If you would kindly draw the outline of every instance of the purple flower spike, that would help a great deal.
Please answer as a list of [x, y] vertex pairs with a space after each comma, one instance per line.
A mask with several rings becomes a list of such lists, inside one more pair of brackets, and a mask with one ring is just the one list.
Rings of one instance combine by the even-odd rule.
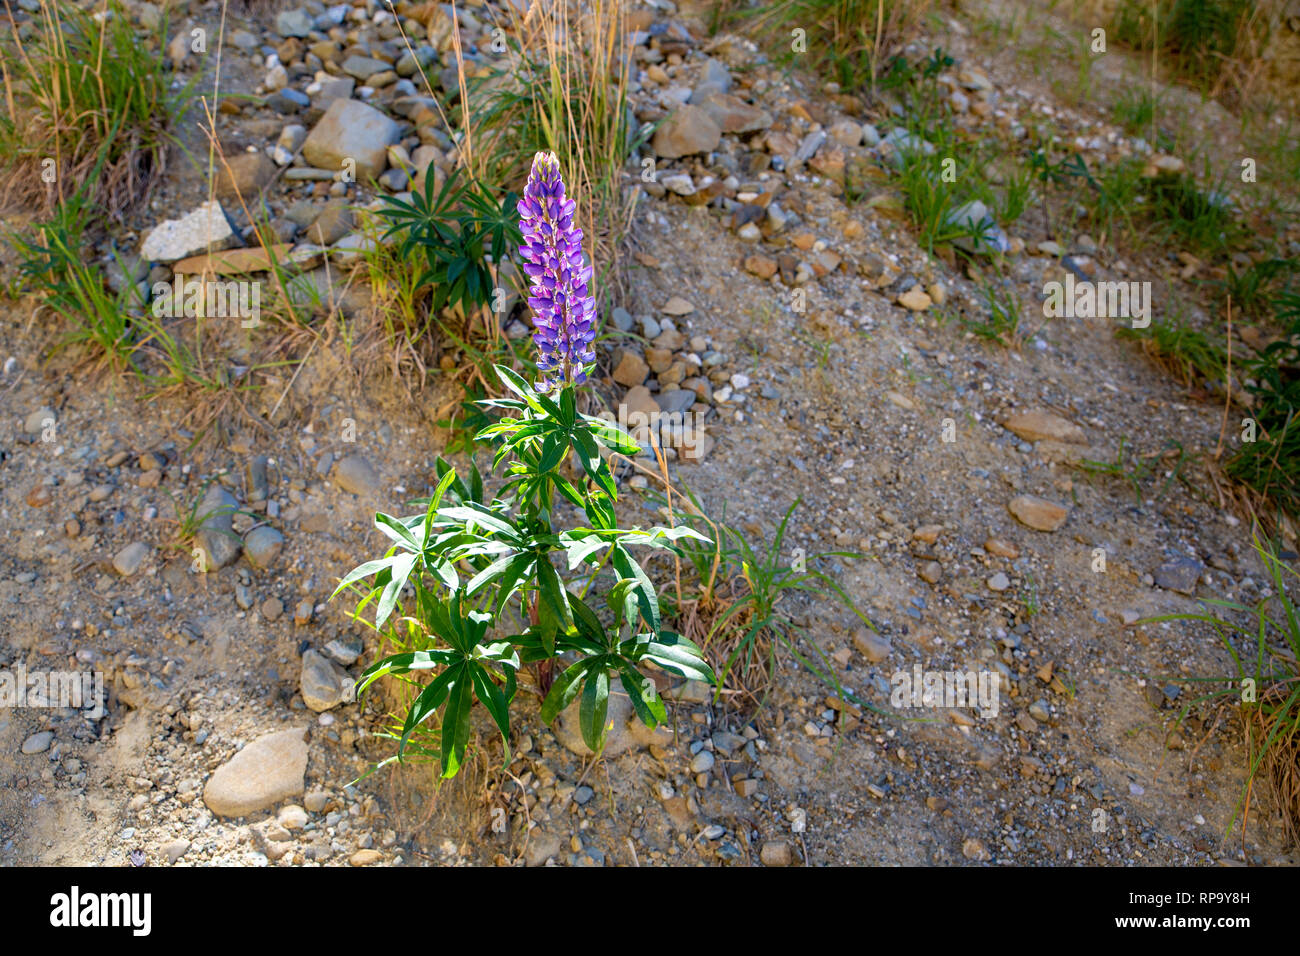
[[532, 279], [528, 303], [533, 312], [535, 331], [533, 339], [539, 350], [538, 367], [542, 375], [535, 388], [545, 392], [569, 383], [585, 383], [587, 366], [596, 360], [591, 345], [596, 335], [594, 298], [590, 294], [592, 268], [583, 265], [582, 248], [583, 231], [572, 222], [576, 203], [565, 198], [565, 188], [556, 156], [550, 152], [537, 152], [518, 209], [524, 243], [520, 248], [524, 272]]

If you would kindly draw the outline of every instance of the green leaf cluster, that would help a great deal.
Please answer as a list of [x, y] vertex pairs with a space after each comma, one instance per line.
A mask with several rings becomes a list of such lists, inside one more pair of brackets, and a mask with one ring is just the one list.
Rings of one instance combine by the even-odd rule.
[[426, 174], [423, 191], [413, 193], [410, 201], [382, 195], [381, 200], [387, 204], [378, 214], [388, 225], [384, 238], [399, 237], [402, 256], [424, 256], [424, 268], [416, 285], [432, 289], [432, 307], [436, 312], [448, 306], [460, 306], [465, 313], [491, 302], [496, 284], [492, 263], [500, 263], [522, 243], [517, 212], [517, 195], [510, 191], [500, 200], [477, 182], [462, 179], [459, 170], [454, 170], [439, 187], [432, 169]]
[[[553, 396], [538, 393], [511, 369], [495, 367], [509, 395], [481, 402], [501, 415], [475, 438], [495, 448], [490, 472], [503, 480], [491, 499], [475, 463], [463, 476], [441, 457], [437, 463], [438, 483], [431, 497], [416, 502], [421, 512], [404, 518], [378, 513], [374, 526], [392, 542], [384, 557], [361, 564], [342, 579], [334, 594], [350, 588], [361, 593], [357, 615], [373, 604], [376, 628], [393, 628], [413, 650], [386, 656], [366, 670], [357, 686], [359, 694], [382, 677], [433, 678], [419, 689], [397, 736], [400, 760], [416, 732], [435, 723], [440, 733], [436, 754], [445, 777], [454, 776], [463, 764], [470, 736], [470, 714], [475, 701], [485, 706], [505, 741], [508, 761], [509, 711], [521, 666], [555, 659], [561, 668], [542, 704], [542, 716], [548, 723], [577, 699], [582, 737], [594, 752], [604, 746], [611, 679], [619, 680], [638, 716], [650, 727], [666, 719], [665, 707], [645, 666], [712, 685], [716, 680], [699, 647], [663, 626], [657, 589], [632, 552], [640, 547], [676, 550], [683, 539], [709, 540], [691, 527], [619, 528], [615, 514], [616, 484], [606, 456], [611, 452], [633, 456], [638, 448], [624, 431], [600, 418], [580, 413], [572, 386]], [[586, 526], [555, 528], [557, 494], [586, 516]], [[587, 591], [602, 570], [613, 578], [602, 615], [588, 602]], [[586, 587], [566, 583], [566, 575], [586, 575]], [[566, 475], [564, 465], [571, 457], [581, 467]]]

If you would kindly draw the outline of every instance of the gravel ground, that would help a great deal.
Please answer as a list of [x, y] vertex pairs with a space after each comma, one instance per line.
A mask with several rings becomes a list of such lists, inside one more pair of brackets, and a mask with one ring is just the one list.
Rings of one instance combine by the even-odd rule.
[[[481, 723], [474, 760], [460, 779], [439, 787], [423, 765], [364, 774], [386, 754], [384, 696], [353, 702], [350, 687], [379, 647], [330, 594], [339, 576], [383, 547], [369, 519], [427, 491], [450, 434], [436, 424], [454, 393], [440, 384], [420, 393], [356, 362], [342, 337], [229, 333], [230, 358], [260, 387], [204, 432], [194, 406], [169, 394], [151, 398], [121, 375], [89, 373], [69, 351], [44, 360], [59, 332], [25, 299], [1, 316], [0, 479], [0, 668], [103, 673], [105, 710], [0, 709], [0, 864], [122, 864], [139, 848], [150, 865], [525, 864], [529, 865], [1134, 864], [1296, 863], [1267, 800], [1225, 841], [1247, 762], [1232, 715], [1198, 714], [1175, 730], [1171, 721], [1189, 692], [1179, 679], [1231, 673], [1231, 660], [1213, 633], [1139, 619], [1196, 607], [1195, 596], [1257, 601], [1265, 586], [1247, 528], [1204, 471], [1220, 437], [1223, 407], [1176, 384], [1102, 321], [1055, 319], [1014, 350], [982, 342], [952, 319], [982, 310], [976, 283], [953, 263], [928, 258], [889, 203], [846, 203], [836, 177], [857, 162], [882, 170], [872, 181], [887, 187], [888, 125], [765, 61], [743, 37], [707, 38], [685, 3], [676, 15], [637, 6], [637, 119], [658, 120], [692, 99], [653, 139], [656, 174], [637, 210], [627, 296], [596, 392], [610, 407], [695, 413], [708, 438], [668, 451], [677, 480], [759, 543], [798, 497], [782, 559], [848, 550], [862, 556], [816, 559], [877, 628], [831, 601], [786, 598], [802, 654], [823, 654], [842, 692], [783, 656], [763, 708], [737, 694], [716, 705], [695, 686], [670, 687], [674, 727], [655, 733], [618, 726], [606, 758], [592, 764], [567, 726], [543, 727], [530, 687], [518, 697], [512, 762], [503, 769], [495, 731]], [[228, 27], [231, 89], [268, 98], [219, 116], [228, 156], [250, 145], [249, 183], [279, 171], [265, 199], [285, 238], [310, 257], [329, 251], [334, 283], [360, 233], [337, 199], [364, 206], [374, 196], [354, 184], [288, 178], [308, 162], [273, 153], [324, 121], [314, 72], [357, 76], [355, 101], [407, 119], [395, 145], [427, 170], [446, 162], [448, 142], [407, 103], [390, 20], [348, 15], [327, 52], [328, 11], [312, 5]], [[957, 56], [949, 87], [966, 102], [958, 127], [1004, 131], [1045, 110], [1100, 163], [1143, 149], [1086, 106], [1071, 107], [959, 30], [934, 38]], [[1171, 276], [1191, 289], [1196, 277], [1172, 249], [1125, 261], [1084, 236], [1057, 250], [1030, 213], [1006, 234], [1015, 294], [1034, 316], [1043, 286], [1074, 269], [1100, 280]], [[959, 706], [898, 708], [893, 689], [913, 671], [989, 673], [998, 688], [996, 714]], [[180, 166], [121, 243], [132, 249], [158, 221], [182, 217], [206, 198], [200, 172]], [[1122, 443], [1154, 462], [1140, 489], [1072, 467], [1083, 460], [1113, 461]], [[177, 521], [196, 500], [239, 510], [182, 542]], [[624, 475], [626, 519], [653, 520], [645, 477]], [[464, 39], [488, 44], [492, 10], [473, 3]], [[172, 265], [130, 261], [133, 281], [167, 281]], [[270, 344], [302, 366], [247, 371]], [[406, 187], [400, 156], [380, 150], [389, 191]], [[446, 65], [435, 14], [430, 22], [431, 73]], [[1167, 438], [1181, 442], [1188, 464], [1165, 454]]]

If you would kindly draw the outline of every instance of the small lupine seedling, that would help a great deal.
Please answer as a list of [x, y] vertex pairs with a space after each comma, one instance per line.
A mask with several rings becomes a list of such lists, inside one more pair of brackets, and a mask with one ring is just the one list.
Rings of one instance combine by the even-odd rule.
[[[537, 153], [519, 208], [524, 243], [519, 249], [530, 285], [540, 379], [532, 386], [511, 368], [495, 367], [508, 396], [481, 402], [505, 416], [480, 431], [476, 441], [495, 446], [492, 468], [506, 479], [494, 497], [488, 498], [482, 474], [472, 462], [464, 478], [440, 458], [438, 486], [417, 515], [403, 518], [377, 513], [374, 526], [394, 543], [383, 558], [362, 564], [343, 578], [335, 594], [366, 579], [370, 581], [356, 612], [374, 602], [376, 629], [391, 621], [405, 652], [385, 656], [363, 672], [358, 694], [381, 678], [427, 673], [433, 678], [419, 689], [395, 738], [398, 752], [379, 765], [402, 759], [413, 736], [438, 716], [437, 748], [413, 745], [414, 752], [439, 758], [443, 777], [453, 777], [464, 764], [475, 698], [485, 707], [501, 734], [509, 760], [510, 707], [518, 686], [517, 673], [527, 663], [562, 666], [544, 699], [540, 713], [548, 724], [577, 699], [582, 738], [594, 752], [604, 748], [611, 678], [617, 677], [641, 720], [651, 727], [666, 719], [666, 708], [645, 665], [713, 685], [715, 677], [696, 644], [663, 627], [656, 588], [632, 554], [632, 546], [673, 549], [681, 538], [708, 539], [690, 528], [620, 529], [615, 517], [616, 483], [601, 448], [632, 456], [638, 448], [619, 427], [578, 411], [578, 392], [594, 359], [595, 307], [590, 293], [591, 267], [583, 263], [581, 238], [554, 153]], [[599, 573], [608, 566], [614, 577], [604, 618], [585, 596]], [[557, 528], [556, 495], [586, 514], [586, 526]], [[568, 573], [586, 569], [585, 586], [567, 585], [553, 559], [558, 555]], [[586, 481], [567, 478], [563, 466], [572, 455], [580, 464]]]
[[389, 205], [378, 212], [389, 226], [383, 237], [399, 236], [401, 256], [406, 257], [417, 251], [423, 251], [427, 266], [415, 286], [432, 290], [432, 308], [436, 312], [448, 306], [460, 306], [467, 317], [474, 308], [490, 304], [497, 283], [489, 262], [500, 263], [511, 244], [519, 242], [519, 233], [512, 211], [516, 198], [512, 192], [499, 201], [477, 181], [461, 182], [457, 171], [450, 174], [438, 189], [433, 169], [429, 169], [423, 192], [414, 192], [410, 202], [386, 196], [380, 198]]

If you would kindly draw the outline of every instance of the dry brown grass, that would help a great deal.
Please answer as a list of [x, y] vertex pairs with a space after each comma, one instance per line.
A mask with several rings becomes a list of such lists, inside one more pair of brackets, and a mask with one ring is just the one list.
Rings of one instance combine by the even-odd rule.
[[29, 19], [35, 35], [25, 41], [16, 26], [25, 20], [4, 0], [12, 31], [0, 40], [0, 77], [5, 111], [0, 120], [0, 168], [3, 172], [0, 200], [5, 206], [50, 212], [54, 205], [85, 189], [89, 198], [116, 219], [144, 200], [162, 176], [172, 145], [166, 129], [186, 91], [173, 92], [163, 62], [161, 34], [145, 39], [116, 4], [101, 0], [88, 12], [70, 4], [45, 0]]
[[[1288, 701], [1296, 686], [1300, 686], [1300, 676], [1275, 683], [1259, 695], [1259, 706], [1251, 708], [1244, 716], [1246, 741], [1255, 771], [1248, 782], [1245, 812], [1248, 816], [1254, 781], [1260, 780], [1264, 782], [1280, 814], [1285, 841], [1292, 846], [1300, 849], [1300, 724], [1297, 720], [1294, 700], [1288, 705]], [[1291, 664], [1294, 673], [1296, 669], [1294, 660]]]

